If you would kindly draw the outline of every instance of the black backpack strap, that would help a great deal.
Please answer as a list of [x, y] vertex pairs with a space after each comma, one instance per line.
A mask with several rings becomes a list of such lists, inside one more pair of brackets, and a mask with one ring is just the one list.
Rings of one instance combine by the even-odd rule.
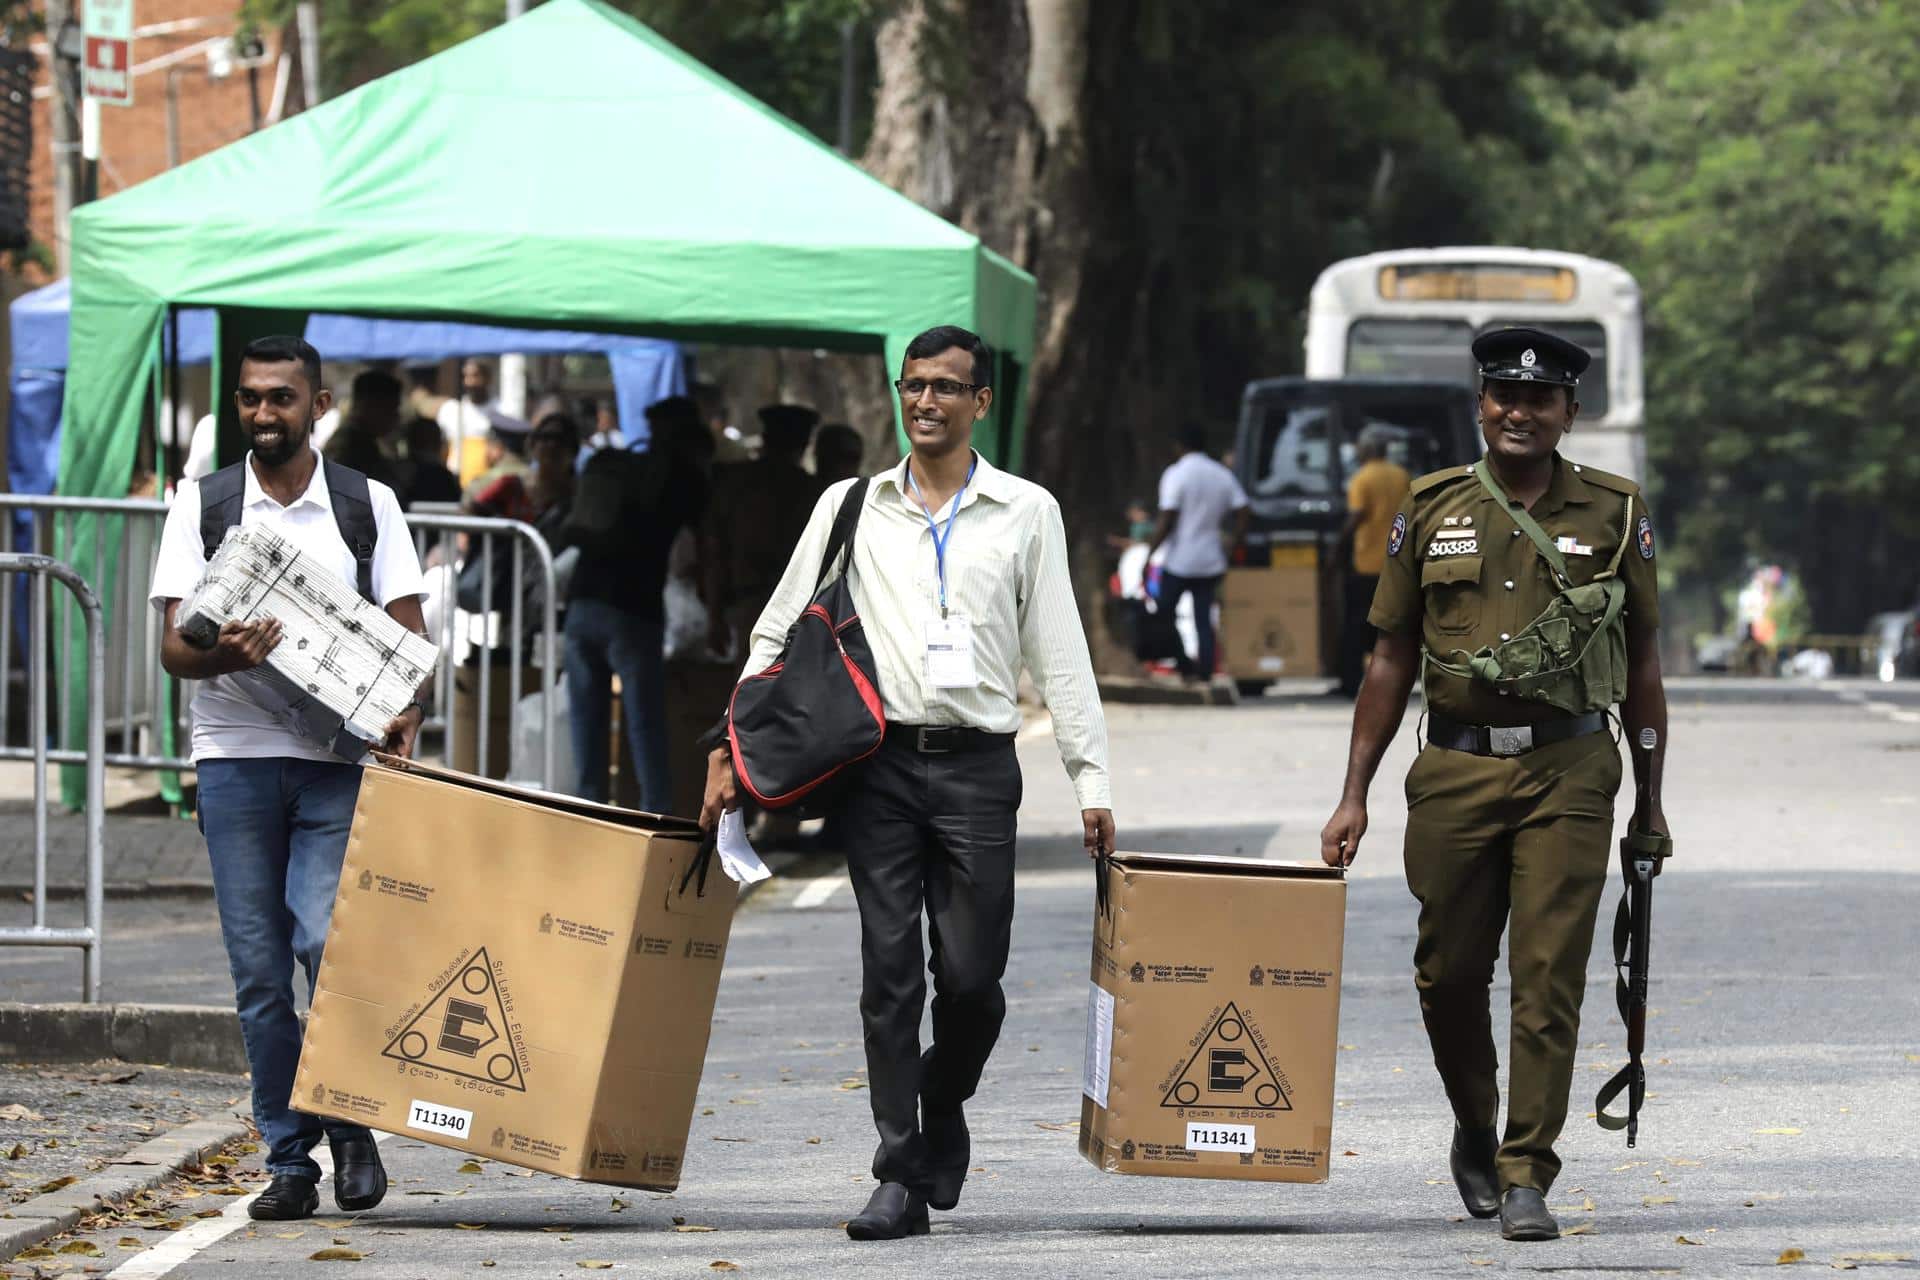
[[844, 497], [834, 521], [816, 580], [816, 593], [829, 577], [835, 561], [844, 549], [847, 553], [847, 564], [851, 563], [851, 546], [869, 483], [869, 477], [862, 476], [853, 483]]
[[326, 482], [337, 528], [356, 561], [356, 590], [366, 600], [377, 605], [373, 584], [373, 565], [378, 536], [378, 527], [372, 503], [368, 478], [362, 473], [323, 457]]
[[244, 500], [245, 477], [242, 468], [247, 465], [244, 460], [208, 474], [197, 483], [201, 505], [200, 528], [204, 558], [210, 563], [227, 530], [240, 524]]

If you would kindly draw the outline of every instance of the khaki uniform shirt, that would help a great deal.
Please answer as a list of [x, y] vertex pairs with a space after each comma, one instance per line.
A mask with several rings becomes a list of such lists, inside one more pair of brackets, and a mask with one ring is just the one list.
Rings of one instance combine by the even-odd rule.
[[[1417, 633], [1427, 652], [1455, 661], [1517, 635], [1545, 609], [1559, 591], [1550, 567], [1529, 537], [1466, 467], [1453, 467], [1415, 482], [1393, 523], [1384, 566], [1368, 619], [1377, 629], [1396, 634]], [[1528, 512], [1560, 548], [1575, 586], [1589, 582], [1606, 569], [1623, 537], [1629, 539], [1618, 569], [1626, 585], [1625, 621], [1630, 633], [1658, 628], [1658, 607], [1652, 522], [1633, 481], [1567, 462], [1556, 454], [1552, 482]], [[1564, 717], [1567, 713], [1504, 696], [1487, 684], [1448, 675], [1427, 665], [1424, 674], [1429, 708], [1465, 723], [1506, 726]], [[1632, 498], [1631, 528], [1627, 516], [1628, 497]]]

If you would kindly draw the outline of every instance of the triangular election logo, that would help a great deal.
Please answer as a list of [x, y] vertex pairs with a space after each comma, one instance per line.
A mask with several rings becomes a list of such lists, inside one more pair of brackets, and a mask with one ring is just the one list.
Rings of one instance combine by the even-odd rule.
[[1173, 1108], [1195, 1107], [1287, 1111], [1294, 1109], [1285, 1087], [1270, 1066], [1249, 1027], [1245, 1015], [1230, 1001], [1218, 1016], [1180, 1074], [1164, 1093], [1161, 1106]]
[[383, 1050], [383, 1056], [524, 1093], [525, 1083], [508, 1034], [508, 1022], [486, 950], [482, 947]]

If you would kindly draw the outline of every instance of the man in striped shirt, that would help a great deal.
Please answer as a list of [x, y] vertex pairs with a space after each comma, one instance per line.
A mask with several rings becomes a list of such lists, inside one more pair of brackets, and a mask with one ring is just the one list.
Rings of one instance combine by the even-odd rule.
[[[872, 1170], [882, 1184], [846, 1228], [854, 1240], [896, 1239], [928, 1231], [928, 1208], [954, 1208], [967, 1172], [971, 1144], [963, 1113], [1001, 1028], [1012, 913], [1016, 817], [1023, 786], [1013, 740], [1022, 720], [1015, 695], [1023, 666], [1051, 711], [1055, 740], [1078, 797], [1087, 850], [1114, 848], [1105, 727], [1071, 579], [1060, 506], [1046, 490], [990, 465], [971, 449], [972, 430], [992, 406], [991, 353], [978, 335], [944, 325], [921, 334], [908, 347], [898, 383], [910, 457], [870, 483], [854, 539], [850, 583], [876, 663], [889, 728], [879, 753], [859, 767], [841, 800], [840, 821], [862, 925], [862, 999], [871, 1104], [880, 1139]], [[831, 486], [818, 502], [771, 601], [754, 628], [745, 677], [769, 667], [811, 596], [834, 516], [852, 481]], [[724, 746], [711, 754], [703, 825], [735, 805], [732, 765]], [[933, 1042], [923, 1054], [918, 1035], [926, 993], [920, 935], [923, 909], [930, 920]]]

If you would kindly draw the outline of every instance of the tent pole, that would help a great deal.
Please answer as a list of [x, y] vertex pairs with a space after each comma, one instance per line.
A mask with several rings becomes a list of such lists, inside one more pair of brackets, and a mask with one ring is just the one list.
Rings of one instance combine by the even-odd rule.
[[179, 307], [169, 303], [168, 312], [168, 340], [169, 346], [167, 368], [169, 412], [164, 446], [165, 456], [159, 491], [164, 494], [168, 480], [177, 480], [180, 476], [181, 463], [178, 452], [178, 433], [181, 414], [181, 361]]

